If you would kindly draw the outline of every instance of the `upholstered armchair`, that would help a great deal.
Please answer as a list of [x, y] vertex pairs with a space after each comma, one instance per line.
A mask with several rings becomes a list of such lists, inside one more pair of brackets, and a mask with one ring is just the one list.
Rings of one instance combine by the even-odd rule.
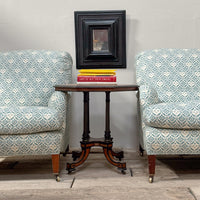
[[149, 182], [153, 182], [155, 171], [155, 163], [156, 155], [189, 155], [200, 154], [200, 49], [157, 49], [143, 52], [137, 56], [136, 65], [136, 77], [139, 88], [138, 100], [140, 132], [140, 141], [141, 149], [146, 150], [149, 164]]
[[53, 172], [59, 181], [59, 156], [62, 151], [64, 154], [69, 144], [69, 135], [68, 128], [70, 121], [70, 94], [64, 95], [66, 94], [54, 90], [54, 85], [71, 83], [71, 73], [72, 61], [71, 56], [66, 52], [25, 50], [27, 51], [13, 51], [0, 53], [0, 157], [26, 155], [52, 155], [52, 160]]

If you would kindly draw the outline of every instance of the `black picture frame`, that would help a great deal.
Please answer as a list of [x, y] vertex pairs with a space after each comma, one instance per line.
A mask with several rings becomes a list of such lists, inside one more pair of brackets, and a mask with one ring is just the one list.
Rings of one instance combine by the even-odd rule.
[[114, 11], [74, 11], [75, 23], [75, 31], [76, 53], [76, 69], [111, 68], [126, 68], [126, 10], [116, 10]]

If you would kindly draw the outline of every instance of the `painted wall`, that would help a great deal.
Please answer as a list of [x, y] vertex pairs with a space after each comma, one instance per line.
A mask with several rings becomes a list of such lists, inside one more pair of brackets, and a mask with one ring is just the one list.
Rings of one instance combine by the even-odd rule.
[[[200, 0], [102, 0], [99, 1], [95, 0], [0, 0], [0, 51], [4, 51], [16, 49], [42, 49], [65, 50], [71, 54], [74, 60], [73, 72], [74, 82], [77, 74], [75, 59], [74, 20], [74, 11], [83, 10], [126, 10], [127, 16], [127, 69], [117, 70], [118, 83], [123, 84], [131, 84], [135, 83], [135, 73], [134, 58], [137, 53], [146, 49], [161, 48], [167, 47], [172, 48], [200, 48]], [[121, 92], [119, 93], [111, 93], [111, 129], [115, 147], [123, 147], [128, 149], [137, 150], [138, 146], [136, 112], [136, 98], [134, 92]], [[104, 110], [105, 112], [104, 94], [100, 93], [94, 93], [90, 95], [91, 105], [90, 109], [91, 113], [91, 135], [95, 137], [101, 137], [104, 133]], [[79, 147], [79, 143], [82, 133], [83, 124], [82, 121], [82, 94], [77, 93], [73, 95], [73, 100], [71, 138], [71, 147]]]

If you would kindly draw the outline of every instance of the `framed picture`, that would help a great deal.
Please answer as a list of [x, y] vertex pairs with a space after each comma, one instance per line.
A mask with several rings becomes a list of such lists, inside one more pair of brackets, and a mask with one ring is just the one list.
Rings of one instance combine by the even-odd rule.
[[75, 11], [75, 29], [76, 51], [76, 63], [77, 69], [107, 68], [126, 68], [126, 13], [124, 9], [119, 11]]

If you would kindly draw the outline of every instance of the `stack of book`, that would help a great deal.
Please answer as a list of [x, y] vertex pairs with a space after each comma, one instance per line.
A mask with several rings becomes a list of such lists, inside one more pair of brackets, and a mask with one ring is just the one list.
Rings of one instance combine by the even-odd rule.
[[77, 84], [115, 84], [117, 83], [116, 72], [115, 72], [116, 70], [96, 69], [81, 69], [83, 70], [79, 70], [79, 73], [77, 77]]

